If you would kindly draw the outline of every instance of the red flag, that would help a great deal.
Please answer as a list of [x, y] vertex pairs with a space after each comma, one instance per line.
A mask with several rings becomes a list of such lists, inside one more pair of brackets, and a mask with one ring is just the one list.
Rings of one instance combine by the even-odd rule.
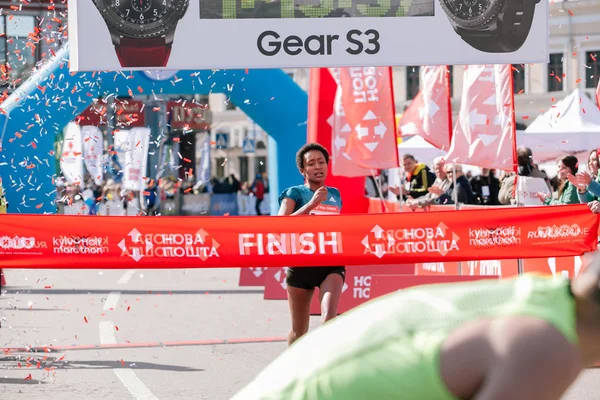
[[431, 144], [439, 149], [447, 151], [450, 147], [452, 134], [451, 125], [452, 114], [451, 113], [449, 73], [447, 66], [425, 66], [423, 69], [423, 88], [413, 100], [401, 118], [399, 124], [399, 128], [401, 135], [419, 135]]
[[445, 160], [486, 168], [510, 171], [517, 169], [516, 156], [516, 140], [514, 116], [514, 96], [512, 84], [512, 73], [510, 65], [470, 65], [465, 70], [463, 82], [463, 92], [458, 120], [455, 126], [451, 146]]
[[341, 100], [348, 126], [344, 125], [339, 131], [350, 129], [349, 136], [345, 145], [345, 152], [351, 160], [363, 168], [378, 170], [398, 167], [398, 156], [396, 139], [395, 112], [391, 71], [391, 67], [353, 67], [340, 69], [340, 80]]
[[340, 68], [330, 68], [331, 74], [337, 84], [337, 89], [334, 102], [334, 111], [330, 121], [332, 128], [332, 174], [337, 176], [354, 177], [363, 177], [370, 176], [378, 173], [368, 168], [362, 168], [359, 164], [357, 160], [353, 160], [351, 156], [347, 153], [347, 145], [349, 141], [352, 130], [346, 118], [346, 114], [342, 102], [342, 87], [340, 81]]
[[[320, 143], [327, 148], [331, 157], [330, 165], [336, 165], [333, 157], [332, 134], [331, 124], [333, 111], [335, 94], [338, 86], [327, 68], [313, 68], [310, 73], [309, 103], [307, 127], [307, 141]], [[332, 172], [327, 177], [325, 185], [339, 189], [344, 203], [341, 214], [364, 213], [368, 211], [368, 200], [365, 196], [365, 177], [348, 177], [336, 175]]]

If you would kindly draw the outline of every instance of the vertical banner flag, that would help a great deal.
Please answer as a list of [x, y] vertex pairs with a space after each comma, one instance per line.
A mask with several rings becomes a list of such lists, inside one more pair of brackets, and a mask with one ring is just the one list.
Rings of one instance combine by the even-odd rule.
[[83, 168], [82, 145], [81, 130], [80, 126], [73, 122], [72, 122], [67, 125], [64, 137], [61, 157], [60, 160], [60, 165], [62, 173], [68, 184], [81, 185], [83, 181]]
[[331, 171], [328, 175], [325, 182], [327, 186], [334, 187], [339, 190], [343, 200], [342, 214], [366, 213], [368, 209], [368, 200], [365, 196], [365, 180], [364, 175], [351, 177], [341, 175], [333, 170], [336, 164], [334, 153], [333, 139], [335, 135], [333, 131], [334, 107], [336, 93], [338, 85], [330, 70], [326, 68], [314, 68], [310, 70], [307, 128], [307, 141], [320, 143], [327, 149], [331, 156]]
[[124, 175], [123, 182], [123, 189], [135, 191], [139, 191], [144, 189], [144, 179], [146, 175], [147, 162], [150, 133], [150, 129], [146, 128], [133, 128], [129, 130], [125, 141], [124, 150], [125, 162], [123, 166]]
[[447, 66], [424, 66], [423, 71], [423, 88], [416, 96], [400, 119], [399, 124], [400, 135], [418, 135], [437, 148], [446, 151], [450, 148], [452, 134], [451, 123], [452, 118], [449, 73]]
[[330, 119], [330, 123], [332, 127], [332, 134], [331, 138], [332, 146], [332, 174], [337, 176], [354, 177], [364, 177], [373, 175], [373, 171], [368, 168], [362, 168], [357, 161], [353, 159], [347, 152], [347, 146], [352, 130], [346, 118], [346, 114], [342, 102], [342, 86], [340, 80], [340, 68], [330, 68], [330, 72], [337, 84], [337, 88], [335, 96], [333, 114]]
[[511, 65], [471, 65], [466, 67], [463, 82], [463, 91], [460, 110], [457, 122], [455, 126], [450, 149], [446, 157], [448, 161], [467, 164], [485, 168], [512, 171], [516, 170], [516, 137], [514, 117], [514, 97], [511, 74]]
[[83, 140], [83, 154], [85, 166], [93, 179], [96, 185], [101, 185], [103, 178], [103, 136], [101, 130], [95, 126], [81, 126], [81, 133]]
[[395, 110], [391, 71], [391, 67], [353, 67], [340, 69], [340, 83], [342, 94], [342, 102], [346, 120], [351, 130], [346, 146], [346, 153], [363, 168], [380, 169], [386, 169], [398, 167], [398, 156], [397, 152]]

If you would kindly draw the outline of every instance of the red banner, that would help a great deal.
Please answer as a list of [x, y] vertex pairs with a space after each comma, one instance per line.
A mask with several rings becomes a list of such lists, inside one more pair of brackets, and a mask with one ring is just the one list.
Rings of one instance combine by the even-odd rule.
[[422, 276], [378, 274], [374, 274], [372, 277], [371, 290], [371, 298], [375, 298], [400, 290], [422, 285], [464, 282], [466, 282], [487, 279], [498, 279], [498, 276], [467, 276], [463, 275], [431, 276]]
[[419, 135], [432, 145], [440, 149], [447, 151], [450, 146], [452, 134], [451, 125], [452, 114], [450, 96], [449, 72], [447, 66], [423, 66], [423, 88], [413, 100], [402, 116], [399, 122], [399, 130], [402, 136], [409, 135]]
[[[342, 101], [342, 88], [340, 80], [340, 68], [330, 68], [331, 76], [336, 81], [335, 98], [333, 106], [333, 113], [329, 119], [331, 126], [331, 171], [333, 175], [348, 177], [365, 177], [378, 174], [378, 171], [368, 168], [361, 167], [360, 163], [352, 158], [347, 147], [349, 141], [353, 130], [348, 122]], [[363, 191], [362, 195], [364, 195], [364, 186]]]
[[466, 67], [463, 79], [463, 91], [460, 110], [452, 138], [451, 146], [445, 158], [448, 162], [462, 163], [483, 168], [496, 169], [511, 171], [516, 170], [516, 134], [514, 118], [514, 97], [512, 83], [512, 65], [471, 65]]
[[598, 216], [590, 212], [585, 204], [576, 205], [476, 210], [446, 212], [308, 216], [222, 217], [165, 217], [156, 218], [75, 216], [69, 215], [0, 215], [0, 268], [116, 268], [219, 268], [225, 266], [248, 267], [297, 266], [318, 266], [425, 263], [445, 261], [480, 260], [576, 256], [596, 249], [598, 233]]
[[210, 125], [211, 121], [210, 116], [210, 111], [207, 106], [188, 101], [171, 101], [167, 103], [167, 114], [171, 116], [170, 125], [172, 129], [187, 131], [205, 131], [210, 130]]
[[342, 214], [355, 214], [367, 212], [368, 202], [364, 195], [365, 191], [365, 181], [364, 177], [353, 178], [337, 175], [335, 171], [336, 165], [332, 143], [332, 132], [334, 101], [336, 95], [337, 85], [329, 70], [325, 68], [311, 69], [310, 78], [307, 130], [307, 142], [316, 142], [322, 144], [332, 154], [330, 163], [332, 168], [326, 179], [325, 185], [339, 189], [345, 205], [342, 209]]
[[393, 168], [398, 167], [398, 158], [395, 119], [395, 109], [391, 71], [391, 67], [352, 67], [340, 69], [340, 88], [342, 92], [341, 100], [345, 115], [346, 124], [349, 134], [344, 152], [356, 163], [361, 167], [375, 170]]
[[258, 267], [254, 268], [250, 267], [251, 268], [241, 268], [238, 286], [265, 286], [265, 273], [267, 268]]
[[[459, 271], [459, 264], [455, 262], [416, 263], [416, 275], [435, 275], [439, 276], [448, 275], [457, 275], [460, 273], [464, 275], [481, 276], [495, 275], [506, 278], [518, 275], [518, 260], [514, 259], [509, 259], [505, 260], [491, 260], [465, 261], [461, 262]], [[582, 256], [575, 256], [573, 257], [547, 257], [532, 259], [522, 259], [522, 267], [524, 273], [536, 273], [574, 279], [584, 267]]]

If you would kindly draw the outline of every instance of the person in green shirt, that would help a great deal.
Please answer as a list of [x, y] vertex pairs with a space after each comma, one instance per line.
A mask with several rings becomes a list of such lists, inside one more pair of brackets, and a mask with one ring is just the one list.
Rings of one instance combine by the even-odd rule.
[[598, 154], [598, 150], [595, 149], [590, 152], [588, 159], [588, 171], [584, 171], [578, 172], [576, 176], [569, 176], [568, 179], [578, 190], [578, 196], [581, 203], [589, 203], [593, 201], [597, 201], [600, 197], [600, 174], [598, 174], [598, 167], [599, 163]]
[[559, 400], [584, 368], [595, 365], [600, 359], [600, 252], [584, 254], [584, 267], [574, 280], [538, 274], [526, 274], [511, 278], [448, 284], [423, 285], [399, 291], [374, 299], [323, 325], [302, 337], [279, 356], [251, 382], [234, 396], [232, 400], [363, 400], [367, 399], [440, 400], [474, 399], [479, 400]]
[[577, 187], [571, 181], [578, 171], [578, 160], [576, 157], [569, 155], [558, 160], [558, 176], [559, 182], [558, 197], [554, 200], [550, 194], [539, 192], [537, 195], [544, 205], [555, 205], [576, 204], [580, 204]]

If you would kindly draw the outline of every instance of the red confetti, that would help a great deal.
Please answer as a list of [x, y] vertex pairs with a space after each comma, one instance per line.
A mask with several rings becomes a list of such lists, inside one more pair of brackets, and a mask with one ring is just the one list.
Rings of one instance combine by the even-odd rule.
[[119, 330], [118, 326], [115, 325], [115, 326], [116, 331], [120, 331]]
[[51, 285], [47, 285], [43, 287], [46, 289], [49, 289], [53, 287]]
[[32, 376], [30, 373], [28, 376], [23, 379], [25, 380], [32, 380]]
[[529, 116], [523, 116], [522, 118], [525, 120], [529, 119]]
[[85, 323], [88, 323], [88, 321], [87, 317], [84, 316], [84, 319]]
[[143, 93], [143, 88], [140, 86], [138, 86], [137, 90], [141, 93]]
[[568, 10], [568, 13], [572, 16], [574, 16], [574, 13], [570, 10]]
[[127, 312], [129, 312], [131, 307], [129, 305], [127, 308]]

